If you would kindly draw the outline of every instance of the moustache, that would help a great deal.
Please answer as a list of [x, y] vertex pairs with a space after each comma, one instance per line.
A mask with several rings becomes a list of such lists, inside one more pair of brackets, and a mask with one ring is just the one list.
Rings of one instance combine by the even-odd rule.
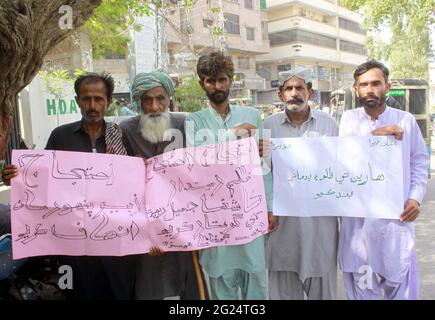
[[150, 114], [146, 114], [151, 118], [156, 118], [161, 116], [163, 114], [161, 113], [148, 113]]
[[226, 93], [222, 91], [216, 91], [212, 93], [212, 96], [225, 95]]
[[378, 100], [381, 98], [374, 95], [369, 95], [362, 97], [363, 98], [361, 99], [365, 101], [369, 99]]
[[286, 104], [301, 104], [305, 102], [303, 99], [297, 98], [293, 98], [288, 100], [287, 99]]
[[93, 109], [89, 110], [86, 114], [88, 115], [93, 114], [99, 114], [99, 112], [97, 110]]

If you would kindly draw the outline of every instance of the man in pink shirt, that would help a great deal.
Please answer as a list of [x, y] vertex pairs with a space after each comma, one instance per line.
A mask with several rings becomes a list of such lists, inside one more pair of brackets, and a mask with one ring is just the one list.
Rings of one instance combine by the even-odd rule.
[[400, 216], [400, 220], [365, 218], [341, 218], [341, 226], [339, 244], [339, 258], [344, 280], [347, 295], [349, 299], [418, 299], [419, 283], [415, 245], [415, 233], [413, 221], [418, 217], [426, 188], [428, 174], [429, 156], [421, 132], [413, 115], [407, 112], [388, 107], [385, 103], [386, 94], [391, 86], [388, 82], [389, 70], [382, 64], [373, 60], [361, 64], [354, 72], [355, 90], [362, 107], [345, 112], [342, 118], [339, 132], [339, 136], [395, 135], [397, 139], [402, 140], [403, 154], [403, 176], [404, 209]]

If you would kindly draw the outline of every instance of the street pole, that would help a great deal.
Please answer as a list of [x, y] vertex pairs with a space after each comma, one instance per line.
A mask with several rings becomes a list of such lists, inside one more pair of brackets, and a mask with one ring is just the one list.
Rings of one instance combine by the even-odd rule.
[[[156, 29], [154, 42], [155, 40], [156, 48], [154, 62], [154, 69], [163, 71], [168, 73], [168, 68], [169, 62], [167, 48], [167, 42], [165, 24], [164, 17], [160, 14], [155, 14]], [[161, 2], [164, 7], [164, 1]], [[162, 12], [164, 11], [164, 8], [162, 7]]]

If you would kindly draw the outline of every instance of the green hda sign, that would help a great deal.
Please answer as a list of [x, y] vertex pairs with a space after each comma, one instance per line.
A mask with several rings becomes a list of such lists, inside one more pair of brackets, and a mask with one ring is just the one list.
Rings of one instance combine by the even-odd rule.
[[388, 96], [405, 96], [405, 90], [403, 89], [390, 89], [387, 95]]
[[65, 99], [58, 99], [57, 101], [54, 99], [46, 99], [47, 116], [48, 115], [56, 115], [57, 113], [61, 115], [65, 114], [69, 114], [78, 113], [78, 110], [75, 99], [70, 99], [68, 103]]

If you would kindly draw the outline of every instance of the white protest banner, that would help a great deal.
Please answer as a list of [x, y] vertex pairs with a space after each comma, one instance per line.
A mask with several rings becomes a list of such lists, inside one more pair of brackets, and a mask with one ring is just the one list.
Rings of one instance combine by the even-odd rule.
[[273, 189], [273, 211], [275, 215], [288, 216], [334, 216], [365, 217], [399, 219], [400, 214], [403, 210], [403, 180], [402, 157], [402, 143], [393, 137], [382, 137], [368, 136], [366, 137], [332, 137], [310, 138], [286, 138], [272, 139]]

